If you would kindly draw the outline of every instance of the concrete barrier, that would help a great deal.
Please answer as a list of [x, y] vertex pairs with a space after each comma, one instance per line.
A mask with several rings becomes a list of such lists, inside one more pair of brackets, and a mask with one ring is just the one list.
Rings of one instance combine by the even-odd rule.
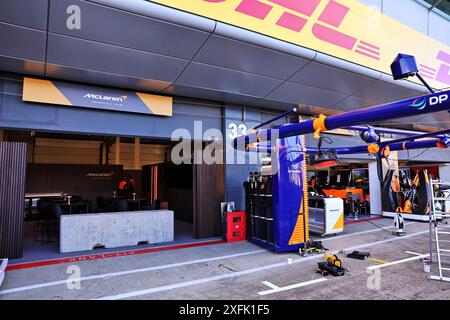
[[150, 210], [146, 211], [134, 211], [107, 213], [89, 214], [65, 215], [61, 216], [60, 223], [60, 253], [91, 250], [95, 247], [102, 246], [106, 248], [112, 248], [137, 245], [139, 242], [158, 243], [170, 242], [174, 240], [174, 215], [173, 211], [167, 210]]
[[8, 259], [0, 259], [0, 288], [4, 279], [5, 274], [7, 265], [8, 265]]

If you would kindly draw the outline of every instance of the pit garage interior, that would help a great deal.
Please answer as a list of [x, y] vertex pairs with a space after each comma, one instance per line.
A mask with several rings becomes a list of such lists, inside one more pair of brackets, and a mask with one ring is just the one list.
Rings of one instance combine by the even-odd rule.
[[[220, 202], [233, 202], [236, 210], [245, 211], [247, 198], [244, 183], [252, 172], [261, 170], [261, 164], [173, 165], [170, 154], [176, 143], [169, 138], [175, 129], [184, 128], [194, 137], [194, 121], [202, 121], [202, 130], [219, 129], [228, 141], [251, 132], [252, 128], [294, 107], [298, 109], [296, 122], [309, 120], [320, 113], [328, 116], [427, 94], [428, 90], [416, 81], [393, 81], [391, 75], [311, 49], [299, 46], [225, 23], [148, 1], [85, 0], [39, 0], [28, 3], [27, 17], [17, 15], [25, 0], [7, 1], [0, 3], [0, 36], [11, 45], [0, 48], [0, 142], [25, 143], [26, 187], [24, 193], [60, 193], [77, 197], [91, 213], [101, 213], [108, 204], [101, 200], [114, 197], [122, 178], [129, 176], [134, 180], [135, 197], [145, 210], [167, 209], [174, 212], [174, 240], [169, 243], [146, 243], [112, 249], [99, 247], [89, 251], [59, 253], [57, 236], [49, 229], [36, 229], [37, 200], [21, 199], [20, 221], [9, 234], [14, 252], [0, 292], [0, 299], [153, 298], [226, 298], [230, 292], [237, 298], [300, 298], [288, 287], [311, 280], [323, 281], [314, 271], [324, 255], [312, 255], [305, 259], [293, 253], [274, 254], [250, 242], [224, 243]], [[307, 179], [312, 192], [324, 193], [342, 199], [344, 214], [343, 232], [326, 235], [311, 233], [311, 240], [321, 241], [333, 253], [343, 257], [344, 264], [352, 270], [345, 286], [335, 281], [328, 289], [316, 290], [307, 286], [309, 297], [335, 297], [332, 289], [339, 289], [342, 298], [356, 298], [358, 293], [349, 293], [354, 285], [365, 286], [367, 266], [384, 265], [388, 271], [391, 262], [425, 254], [428, 249], [428, 223], [406, 220], [407, 237], [392, 237], [393, 219], [384, 209], [375, 156], [366, 154], [340, 156], [336, 166], [329, 168], [308, 167]], [[174, 99], [172, 116], [145, 115], [102, 108], [80, 108], [50, 101], [24, 100], [24, 78], [43, 80], [70, 87], [84, 86], [90, 90], [129, 95], [139, 91]], [[410, 191], [416, 174], [425, 170], [435, 178], [450, 181], [449, 151], [441, 147], [428, 150], [404, 150], [393, 152], [383, 164], [383, 176], [392, 168], [405, 173], [409, 181], [404, 189], [392, 188], [396, 210]], [[424, 279], [423, 266], [412, 259], [387, 276], [383, 291], [364, 291], [360, 298], [385, 298], [438, 297], [432, 284]], [[449, 128], [450, 114], [446, 111], [372, 123], [378, 128], [399, 129], [410, 135]], [[97, 286], [94, 290], [68, 291], [64, 288], [66, 261], [78, 263]], [[360, 132], [347, 128], [324, 133], [324, 148], [361, 145]], [[74, 31], [66, 28], [64, 18], [66, 6], [77, 4], [85, 14], [82, 29]], [[377, 261], [353, 261], [338, 252], [344, 250], [368, 250]], [[111, 285], [98, 270], [100, 266], [106, 271], [127, 285], [127, 291]], [[412, 283], [424, 286], [423, 293], [399, 290], [409, 278], [405, 274], [412, 275]], [[225, 143], [223, 153], [238, 158], [240, 153]], [[405, 134], [380, 134], [384, 141], [402, 138]], [[317, 140], [306, 134], [306, 146], [317, 148]], [[168, 251], [137, 254], [142, 250], [158, 247]], [[203, 150], [212, 140], [201, 137], [197, 140]], [[284, 117], [271, 126], [292, 122], [291, 117]], [[250, 275], [237, 286], [234, 279]], [[120, 278], [123, 271], [138, 274]], [[182, 247], [193, 242], [204, 247]], [[438, 283], [445, 297], [449, 297], [445, 287]], [[51, 260], [47, 266], [32, 263]], [[297, 265], [306, 265], [298, 274]], [[389, 52], [393, 60], [398, 52]], [[41, 285], [34, 288], [36, 277]], [[322, 208], [316, 202], [310, 207]], [[155, 278], [154, 270], [162, 270]]]
[[[174, 212], [174, 237], [171, 245], [216, 239], [221, 235], [221, 223], [219, 214], [210, 214], [209, 204], [203, 202], [197, 195], [208, 194], [206, 200], [218, 202], [223, 196], [223, 167], [219, 165], [215, 166], [193, 165], [193, 141], [184, 141], [189, 147], [181, 150], [176, 154], [184, 163], [176, 166], [171, 160], [171, 152], [177, 142], [173, 141], [133, 138], [30, 131], [7, 130], [3, 132], [5, 141], [26, 143], [27, 157], [23, 235], [23, 254], [16, 262], [36, 261], [88, 253], [86, 252], [64, 254], [59, 251], [59, 229], [55, 222], [46, 218], [43, 207], [47, 198], [57, 199], [61, 197], [70, 197], [72, 204], [61, 208], [64, 214], [91, 214], [99, 212], [111, 212], [167, 209]], [[120, 194], [119, 185], [126, 178], [133, 180], [133, 190], [128, 194]], [[152, 243], [143, 242], [124, 249], [156, 247], [168, 243]], [[90, 251], [96, 254], [114, 251], [106, 248], [100, 243]], [[201, 152], [205, 144], [200, 141], [198, 145]], [[201, 212], [209, 213], [204, 217], [200, 217]]]

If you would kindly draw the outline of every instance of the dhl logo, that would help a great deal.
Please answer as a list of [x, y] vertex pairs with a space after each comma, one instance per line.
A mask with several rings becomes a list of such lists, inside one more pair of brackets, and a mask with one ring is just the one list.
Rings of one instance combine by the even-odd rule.
[[430, 85], [441, 89], [450, 86], [450, 49], [442, 43], [419, 32], [404, 24], [381, 13], [379, 8], [368, 6], [359, 1], [353, 0], [188, 0], [149, 0], [165, 5], [251, 30], [337, 57], [386, 73], [390, 73], [390, 65], [392, 61], [399, 52], [415, 55], [420, 64], [420, 71], [423, 76], [433, 81]]
[[[290, 11], [284, 11], [277, 21], [276, 25], [298, 33], [302, 32], [307, 23], [313, 23], [312, 30], [313, 35], [318, 39], [325, 42], [359, 54], [374, 60], [380, 60], [381, 50], [379, 46], [358, 39], [352, 36], [338, 30], [344, 20], [349, 12], [350, 8], [334, 0], [330, 0], [320, 14], [316, 22], [310, 22], [310, 18], [321, 4], [322, 0], [267, 0], [268, 4], [259, 0], [242, 0], [235, 9], [236, 12], [243, 14], [256, 19], [265, 20], [272, 11], [275, 6], [280, 6]], [[229, 0], [204, 0], [202, 1], [213, 3], [221, 3]]]
[[[317, 21], [310, 21], [310, 18], [318, 8], [323, 0], [266, 0], [266, 2], [259, 0], [241, 0], [234, 11], [240, 13], [255, 19], [265, 20], [275, 7], [273, 6], [280, 6], [286, 9], [277, 20], [276, 25], [300, 34], [308, 23], [312, 23], [312, 33], [317, 39], [375, 60], [379, 61], [381, 56], [381, 47], [366, 41], [360, 40], [353, 36], [340, 31], [339, 28], [350, 11], [350, 7], [344, 5], [334, 0], [329, 0], [325, 7], [321, 12]], [[427, 78], [450, 86], [450, 54], [440, 50], [436, 58], [440, 63], [439, 69], [434, 68], [423, 64], [420, 65], [420, 73]], [[221, 3], [229, 0], [202, 0], [211, 3]]]
[[441, 63], [438, 69], [429, 66], [424, 64], [419, 64], [419, 70], [422, 76], [426, 78], [440, 82], [450, 86], [450, 54], [440, 50], [436, 58]]

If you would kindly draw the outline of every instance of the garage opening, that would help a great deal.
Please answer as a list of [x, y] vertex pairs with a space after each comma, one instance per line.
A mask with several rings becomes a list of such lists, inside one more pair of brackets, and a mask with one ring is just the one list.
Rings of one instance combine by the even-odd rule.
[[321, 196], [339, 198], [343, 199], [344, 203], [345, 222], [361, 219], [371, 218], [369, 178], [369, 170], [366, 162], [353, 160], [349, 161], [340, 158], [338, 166], [317, 170], [308, 170], [308, 177], [309, 181], [308, 185], [310, 194], [315, 194]]
[[[27, 162], [25, 196], [25, 207], [23, 219], [23, 250], [21, 262], [48, 259], [79, 254], [110, 252], [116, 250], [129, 249], [194, 242], [200, 239], [215, 238], [221, 235], [220, 214], [220, 206], [213, 206], [207, 202], [221, 203], [223, 195], [223, 167], [214, 165], [207, 169], [201, 165], [189, 164], [175, 165], [171, 160], [171, 151], [174, 145], [173, 141], [133, 137], [120, 137], [43, 132], [5, 130], [5, 140], [12, 142], [25, 142], [27, 146]], [[99, 225], [96, 221], [112, 216], [114, 221], [110, 230], [100, 230], [105, 239], [107, 232], [119, 234], [125, 230], [120, 228], [120, 223], [130, 223], [132, 218], [128, 218], [127, 214], [133, 215], [144, 212], [143, 223], [147, 226], [153, 227], [157, 239], [169, 239], [154, 242], [144, 237], [132, 244], [123, 245], [120, 241], [126, 238], [134, 238], [131, 231], [129, 235], [121, 234], [116, 246], [112, 247], [100, 241], [87, 250], [61, 252], [64, 228], [61, 217], [80, 217], [87, 222], [87, 227], [80, 227], [76, 221], [72, 228], [80, 228], [79, 239], [83, 238], [83, 232], [98, 232]], [[151, 220], [152, 214], [173, 210], [173, 218], [163, 215], [161, 219]], [[130, 229], [138, 233], [142, 231], [142, 222], [138, 223]], [[198, 196], [199, 192], [210, 196], [204, 199]], [[170, 227], [174, 230], [172, 239], [170, 235]], [[119, 215], [126, 221], [116, 219]], [[204, 177], [204, 170], [208, 170], [208, 174]]]

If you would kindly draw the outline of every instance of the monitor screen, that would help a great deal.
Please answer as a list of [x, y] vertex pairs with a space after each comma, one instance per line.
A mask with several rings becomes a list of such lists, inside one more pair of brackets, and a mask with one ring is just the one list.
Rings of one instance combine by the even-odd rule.
[[368, 170], [366, 169], [354, 169], [352, 170], [353, 180], [354, 186], [362, 186], [365, 179], [368, 179]]

